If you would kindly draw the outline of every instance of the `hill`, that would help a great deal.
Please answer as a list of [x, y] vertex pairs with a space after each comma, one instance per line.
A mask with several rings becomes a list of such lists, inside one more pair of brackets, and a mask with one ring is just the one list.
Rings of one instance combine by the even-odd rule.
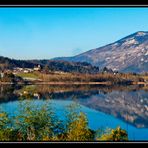
[[98, 66], [101, 68], [105, 67], [122, 72], [137, 72], [135, 73], [147, 72], [148, 70], [148, 32], [141, 31], [137, 31], [139, 32], [134, 33], [115, 42], [107, 45], [105, 46], [90, 50], [84, 53], [71, 57], [62, 57], [52, 59], [54, 60], [61, 60], [75, 62], [86, 62], [90, 63], [94, 66]]
[[12, 59], [0, 56], [0, 70], [11, 69], [15, 68], [13, 67], [29, 68], [33, 68], [38, 65], [40, 65], [42, 69], [47, 69], [53, 71], [58, 71], [69, 72], [88, 73], [92, 74], [93, 73], [98, 73], [99, 71], [99, 67], [93, 66], [90, 64], [86, 62], [71, 62], [63, 61], [41, 60], [20, 60]]

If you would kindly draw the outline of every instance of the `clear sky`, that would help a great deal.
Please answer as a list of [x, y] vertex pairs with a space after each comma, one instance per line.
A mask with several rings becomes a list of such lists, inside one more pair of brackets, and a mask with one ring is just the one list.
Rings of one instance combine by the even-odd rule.
[[23, 8], [0, 8], [0, 55], [3, 56], [19, 59], [49, 59], [54, 57], [65, 56], [71, 56], [108, 44], [137, 31], [148, 31], [148, 8], [99, 8], [92, 7], [86, 8], [69, 8], [53, 8], [49, 7], [41, 8]]

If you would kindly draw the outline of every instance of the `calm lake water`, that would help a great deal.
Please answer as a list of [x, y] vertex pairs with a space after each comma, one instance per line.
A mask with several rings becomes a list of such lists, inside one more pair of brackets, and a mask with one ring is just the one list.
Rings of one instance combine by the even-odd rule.
[[143, 85], [138, 86], [134, 85], [135, 86], [114, 86], [92, 85], [94, 86], [86, 85], [73, 85], [75, 86], [69, 85], [40, 85], [18, 86], [6, 85], [4, 86], [0, 86], [0, 105], [5, 111], [9, 113], [10, 116], [14, 116], [16, 114], [20, 100], [20, 98], [24, 98], [23, 100], [24, 102], [29, 99], [38, 104], [41, 104], [46, 102], [51, 104], [56, 112], [60, 118], [64, 118], [64, 114], [66, 106], [75, 102], [79, 104], [81, 108], [80, 109], [86, 114], [88, 118], [88, 122], [91, 129], [96, 129], [109, 127], [110, 128], [115, 128], [118, 126], [120, 126], [128, 132], [129, 140], [148, 141], [148, 86], [141, 86]]

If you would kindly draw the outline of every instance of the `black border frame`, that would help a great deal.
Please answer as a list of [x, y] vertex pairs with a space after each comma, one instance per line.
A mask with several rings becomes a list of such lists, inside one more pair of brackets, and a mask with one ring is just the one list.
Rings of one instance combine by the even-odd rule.
[[[96, 8], [100, 7], [101, 8], [107, 8], [105, 7], [112, 8], [128, 8], [128, 7], [132, 8], [139, 7], [139, 8], [144, 7], [148, 8], [148, 2], [146, 3], [141, 1], [141, 2], [136, 3], [137, 1], [135, 3], [129, 2], [128, 3], [119, 1], [120, 0], [112, 2], [110, 1], [107, 2], [103, 1], [98, 2], [94, 1], [89, 2], [85, 1], [85, 3], [78, 1], [73, 2], [71, 1], [70, 3], [64, 2], [63, 3], [54, 1], [55, 0], [49, 2], [45, 1], [39, 2], [34, 3], [34, 0], [31, 2], [30, 0], [29, 3], [27, 1], [23, 2], [22, 0], [20, 4], [20, 1], [18, 2], [13, 1], [9, 2], [0, 2], [0, 9], [3, 8], [39, 8], [37, 7], [44, 8], [50, 8], [54, 7], [59, 8], [64, 8], [68, 7], [72, 8], [79, 7]], [[8, 141], [4, 142], [0, 141], [0, 144], [11, 144], [15, 145], [17, 144], [19, 146], [18, 144], [147, 144], [148, 142], [148, 141], [136, 141], [118, 142], [100, 141], [84, 141], [86, 142], [80, 141], [75, 141], [77, 142], [71, 141], [53, 141], [45, 142], [41, 141], [41, 142], [36, 141], [30, 142], [17, 142], [13, 141], [7, 142]]]

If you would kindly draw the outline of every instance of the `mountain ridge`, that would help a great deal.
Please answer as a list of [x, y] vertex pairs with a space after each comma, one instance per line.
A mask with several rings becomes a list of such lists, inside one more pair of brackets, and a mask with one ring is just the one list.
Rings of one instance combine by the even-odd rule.
[[137, 72], [135, 73], [147, 72], [148, 70], [148, 31], [138, 31], [134, 33], [120, 39], [112, 43], [105, 45], [101, 47], [89, 50], [85, 52], [72, 57], [58, 57], [51, 60], [60, 60], [76, 62], [87, 62], [93, 65], [94, 66], [99, 66], [100, 68], [107, 67], [112, 69], [115, 70], [123, 72]]

